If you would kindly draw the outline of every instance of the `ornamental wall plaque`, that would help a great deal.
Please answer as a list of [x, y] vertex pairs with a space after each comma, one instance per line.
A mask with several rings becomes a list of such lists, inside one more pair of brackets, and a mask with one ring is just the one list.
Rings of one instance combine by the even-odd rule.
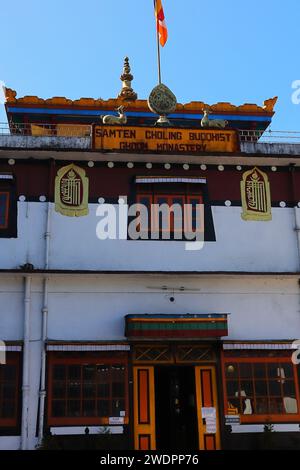
[[58, 170], [55, 180], [55, 210], [63, 215], [70, 216], [83, 216], [88, 214], [88, 199], [89, 183], [88, 179], [85, 175], [85, 170], [73, 164], [71, 164]]
[[271, 203], [270, 186], [267, 175], [256, 167], [244, 173], [241, 183], [241, 193], [242, 207], [243, 211], [241, 215], [243, 220], [268, 221], [272, 219], [271, 208]]

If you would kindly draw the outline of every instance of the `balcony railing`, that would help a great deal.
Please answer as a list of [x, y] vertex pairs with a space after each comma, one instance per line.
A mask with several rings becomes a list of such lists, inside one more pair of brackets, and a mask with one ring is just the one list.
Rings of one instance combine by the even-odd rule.
[[89, 124], [61, 124], [19, 123], [0, 123], [0, 135], [16, 135], [29, 136], [44, 137], [42, 136], [51, 137], [92, 137], [92, 126]]
[[[43, 137], [92, 137], [93, 125], [89, 124], [63, 124], [27, 123], [0, 123], [0, 136], [20, 136]], [[278, 131], [268, 130], [264, 131], [258, 130], [239, 130], [240, 142], [261, 143], [300, 143], [300, 131]]]

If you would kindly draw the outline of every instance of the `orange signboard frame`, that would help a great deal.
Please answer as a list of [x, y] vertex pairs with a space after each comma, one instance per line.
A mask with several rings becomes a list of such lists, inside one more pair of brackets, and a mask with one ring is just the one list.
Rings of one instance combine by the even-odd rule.
[[175, 154], [182, 153], [190, 154], [213, 153], [236, 153], [239, 149], [239, 141], [237, 131], [232, 129], [199, 129], [171, 128], [120, 126], [104, 126], [96, 125], [93, 130], [93, 149], [99, 151], [110, 151], [146, 153], [171, 153]]

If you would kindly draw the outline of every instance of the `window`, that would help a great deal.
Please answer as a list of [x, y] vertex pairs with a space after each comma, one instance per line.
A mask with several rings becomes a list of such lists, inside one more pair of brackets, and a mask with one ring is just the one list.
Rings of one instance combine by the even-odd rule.
[[267, 422], [268, 420], [281, 422], [290, 421], [299, 421], [300, 413], [299, 387], [296, 367], [291, 361], [291, 357], [260, 357], [244, 358], [234, 357], [230, 358], [226, 357], [223, 364], [225, 389], [225, 404], [226, 414], [241, 414], [241, 422]]
[[20, 404], [20, 353], [7, 352], [6, 357], [6, 364], [0, 364], [0, 428], [8, 428], [17, 427], [18, 423]]
[[17, 237], [17, 205], [15, 195], [15, 186], [13, 176], [8, 174], [0, 174], [0, 237]]
[[145, 226], [138, 226], [138, 230], [141, 234], [141, 238], [176, 239], [181, 240], [187, 239], [196, 232], [204, 237], [204, 211], [202, 190], [195, 188], [195, 184], [191, 185], [185, 184], [168, 185], [156, 184], [146, 184], [144, 185], [139, 185], [136, 200], [137, 204], [141, 204], [147, 208], [148, 214]]
[[7, 191], [5, 191], [0, 192], [0, 229], [7, 229], [8, 225], [9, 204], [9, 192]]
[[50, 354], [49, 365], [48, 424], [108, 424], [110, 417], [124, 417], [124, 422], [128, 422], [128, 402], [127, 357], [126, 353], [121, 354], [91, 353], [82, 353], [75, 355], [68, 353]]

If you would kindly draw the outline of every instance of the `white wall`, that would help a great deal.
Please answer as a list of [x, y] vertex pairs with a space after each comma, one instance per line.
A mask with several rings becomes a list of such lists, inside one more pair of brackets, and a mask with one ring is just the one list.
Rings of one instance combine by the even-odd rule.
[[[294, 209], [286, 208], [272, 208], [273, 221], [265, 222], [242, 221], [240, 207], [213, 207], [213, 215], [217, 240], [216, 242], [206, 242], [203, 249], [199, 251], [186, 251], [184, 242], [168, 241], [99, 240], [96, 236], [96, 226], [100, 219], [96, 214], [97, 204], [90, 204], [90, 214], [84, 217], [66, 217], [54, 211], [52, 206], [50, 250], [50, 269], [93, 270], [142, 270], [217, 271], [258, 271], [293, 272], [298, 271], [299, 266], [294, 217]], [[18, 202], [18, 229], [19, 237], [15, 239], [0, 239], [0, 268], [5, 269], [16, 268], [25, 263], [30, 262], [37, 268], [44, 268], [44, 259], [47, 203], [36, 203]]]

